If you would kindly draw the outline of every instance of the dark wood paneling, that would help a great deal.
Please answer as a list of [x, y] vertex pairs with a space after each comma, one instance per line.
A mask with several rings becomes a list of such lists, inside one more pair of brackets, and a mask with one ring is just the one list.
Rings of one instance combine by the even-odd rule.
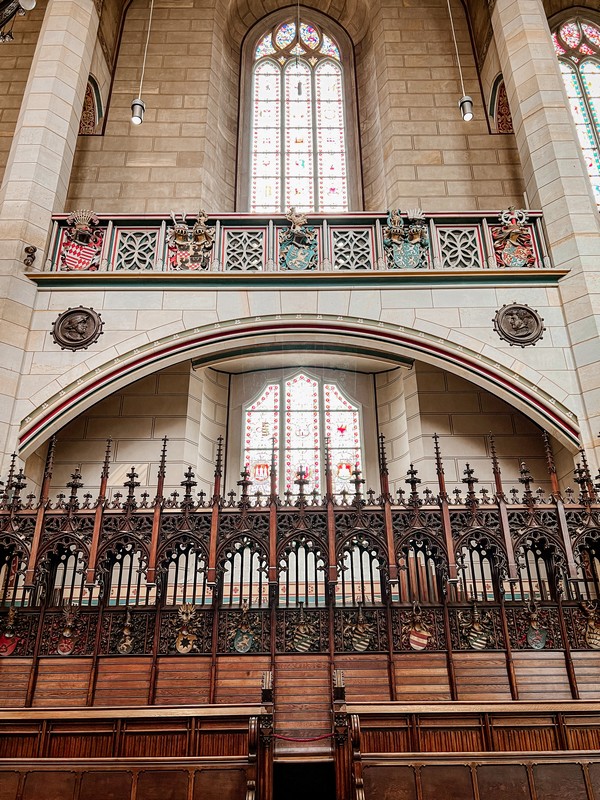
[[74, 794], [76, 783], [76, 774], [73, 772], [46, 771], [42, 772], [29, 772], [26, 777], [23, 794], [23, 800], [71, 800]]
[[534, 778], [537, 795], [537, 800], [588, 800], [583, 772], [580, 764], [539, 764], [534, 766]]
[[446, 656], [444, 653], [405, 653], [394, 656], [397, 699], [403, 702], [421, 702], [447, 700], [451, 699]]
[[189, 776], [188, 772], [182, 771], [144, 771], [139, 774], [138, 779], [136, 796], [136, 800], [187, 800], [188, 796], [188, 790]]
[[477, 775], [480, 797], [484, 800], [525, 800], [530, 800], [530, 794], [526, 768], [520, 765], [500, 764], [493, 765], [480, 765], [477, 769]]
[[551, 696], [553, 700], [571, 700], [571, 695], [563, 652], [550, 652], [546, 653], [534, 652], [513, 651], [513, 661], [515, 669], [520, 700], [524, 700], [544, 702]]
[[417, 800], [414, 772], [412, 767], [392, 766], [365, 766], [363, 773], [364, 778], [365, 800], [411, 800]]
[[166, 656], [158, 658], [155, 704], [173, 705], [206, 703], [209, 701], [210, 683], [210, 656], [203, 657], [199, 656]]
[[99, 659], [96, 686], [94, 698], [94, 705], [105, 706], [118, 706], [145, 705], [148, 701], [148, 697], [151, 667], [151, 657], [105, 657]]
[[78, 800], [129, 800], [131, 794], [132, 778], [132, 774], [127, 772], [105, 772], [96, 771], [84, 773], [82, 777], [80, 792]]
[[559, 732], [555, 724], [550, 720], [542, 719], [532, 721], [529, 725], [523, 724], [523, 720], [496, 720], [493, 726], [493, 741], [494, 749], [500, 751], [551, 751], [560, 749]]
[[246, 794], [246, 783], [247, 779], [245, 771], [241, 769], [209, 769], [196, 771], [194, 785], [193, 800], [245, 800]]
[[40, 658], [33, 706], [80, 706], [85, 705], [88, 691], [92, 662], [91, 658], [57, 658]]
[[420, 728], [420, 750], [424, 752], [479, 752], [485, 750], [484, 733], [480, 726], [467, 727], [459, 723], [454, 728], [447, 725], [436, 727], [430, 727], [427, 723]]
[[[331, 713], [331, 684], [329, 664], [327, 655], [303, 656], [278, 656], [275, 660], [275, 698], [277, 706], [277, 715], [275, 719], [276, 734], [294, 737], [314, 737], [331, 733], [332, 728]], [[277, 742], [278, 753], [292, 745], [298, 750], [298, 743], [289, 743], [281, 740]], [[324, 739], [321, 745], [328, 749], [331, 744]]]
[[363, 728], [361, 735], [361, 748], [364, 753], [395, 753], [410, 752], [412, 749], [410, 739], [410, 734], [408, 723], [398, 723], [390, 721], [390, 724], [384, 727], [373, 729]]
[[471, 771], [468, 766], [425, 766], [421, 771], [422, 800], [472, 800], [473, 794]]
[[79, 732], [67, 732], [53, 733], [48, 738], [46, 756], [53, 758], [77, 758], [108, 757], [112, 756], [113, 742], [113, 732], [100, 732], [86, 731], [85, 733]]
[[0, 679], [0, 708], [11, 707], [20, 707], [24, 706], [27, 692], [27, 688], [32, 664], [32, 660], [23, 658], [12, 658], [1, 658]]
[[16, 772], [4, 772], [0, 774], [0, 800], [13, 800], [16, 798], [20, 778], [20, 774]]
[[469, 701], [511, 700], [511, 696], [504, 654], [491, 652], [483, 654], [477, 653], [453, 652], [453, 658], [457, 684], [458, 700]]

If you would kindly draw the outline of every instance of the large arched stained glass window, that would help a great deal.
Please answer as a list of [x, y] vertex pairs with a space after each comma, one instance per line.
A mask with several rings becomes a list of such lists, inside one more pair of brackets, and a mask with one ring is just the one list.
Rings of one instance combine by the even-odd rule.
[[347, 152], [345, 136], [344, 79], [339, 47], [333, 39], [314, 24], [289, 20], [277, 25], [259, 40], [254, 53], [253, 73], [250, 175], [250, 211], [259, 213], [283, 212], [294, 206], [305, 211], [335, 212], [348, 210]]
[[269, 383], [252, 404], [246, 407], [244, 417], [244, 463], [248, 468], [254, 487], [268, 494], [270, 482], [270, 466], [274, 455], [278, 486], [295, 494], [299, 491], [296, 481], [300, 472], [307, 477], [305, 492], [324, 492], [324, 447], [328, 444], [332, 469], [334, 494], [353, 490], [350, 482], [354, 469], [362, 470], [362, 452], [359, 408], [348, 399], [334, 383], [319, 380], [301, 372], [279, 383]]
[[553, 38], [575, 123], [587, 166], [596, 202], [600, 205], [600, 25], [582, 19], [576, 18], [560, 25], [553, 34]]

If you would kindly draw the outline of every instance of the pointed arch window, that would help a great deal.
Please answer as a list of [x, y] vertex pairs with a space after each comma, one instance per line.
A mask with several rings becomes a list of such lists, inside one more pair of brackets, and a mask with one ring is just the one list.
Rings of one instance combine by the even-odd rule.
[[350, 490], [352, 473], [355, 469], [362, 470], [363, 458], [362, 454], [360, 409], [333, 382], [317, 379], [302, 372], [280, 382], [267, 384], [257, 398], [244, 411], [244, 462], [250, 471], [250, 478], [258, 490], [269, 492], [271, 462], [274, 457], [278, 490], [297, 493], [298, 488], [295, 482], [300, 471], [307, 477], [305, 492], [324, 493], [324, 450], [327, 442], [332, 468], [334, 494]]
[[356, 177], [348, 174], [356, 161], [355, 115], [352, 98], [351, 60], [348, 56], [349, 41], [342, 31], [325, 30], [317, 12], [311, 12], [311, 19], [291, 18], [289, 11], [274, 14], [269, 29], [261, 28], [258, 37], [251, 37], [246, 53], [251, 81], [248, 126], [243, 119], [240, 129], [250, 130], [250, 136], [239, 139], [245, 151], [242, 161], [247, 162], [242, 179], [249, 187], [241, 187], [241, 202], [255, 213], [284, 212], [292, 207], [311, 212], [344, 212], [357, 207]]
[[600, 207], [600, 25], [578, 17], [561, 24], [553, 33], [553, 39], [575, 124], [586, 163], [596, 202]]

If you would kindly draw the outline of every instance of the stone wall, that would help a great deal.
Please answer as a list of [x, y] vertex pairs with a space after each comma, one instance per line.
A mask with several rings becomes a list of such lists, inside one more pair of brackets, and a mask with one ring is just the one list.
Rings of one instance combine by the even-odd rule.
[[[167, 0], [156, 1], [143, 92], [147, 107], [144, 124], [136, 127], [129, 123], [131, 101], [138, 92], [149, 0], [134, 0], [126, 15], [104, 136], [79, 139], [66, 209], [92, 207], [98, 212], [140, 213], [203, 206], [208, 212], [233, 211], [236, 174], [238, 99], [241, 37], [232, 38], [223, 1], [210, 8], [195, 0], [182, 7]], [[477, 117], [470, 123], [463, 123], [457, 106], [460, 88], [445, 0], [430, 0], [417, 6], [392, 0], [372, 0], [369, 11], [370, 25], [354, 33], [365, 208], [373, 210], [394, 206], [421, 206], [428, 211], [490, 209], [522, 204], [522, 187], [514, 138], [490, 136], [476, 73], [466, 19], [462, 7], [455, 1], [456, 26], [467, 90], [475, 99]], [[246, 29], [264, 14], [262, 8], [246, 11]], [[330, 9], [336, 19], [343, 16]]]

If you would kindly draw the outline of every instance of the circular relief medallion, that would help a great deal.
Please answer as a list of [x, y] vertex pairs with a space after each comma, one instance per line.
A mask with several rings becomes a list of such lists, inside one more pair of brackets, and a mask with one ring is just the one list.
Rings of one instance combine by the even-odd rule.
[[525, 305], [513, 303], [505, 305], [497, 311], [493, 321], [494, 328], [500, 337], [511, 345], [515, 345], [523, 347], [537, 343], [542, 338], [544, 330], [543, 320], [537, 311]]
[[71, 308], [59, 315], [53, 324], [51, 332], [55, 343], [63, 349], [73, 350], [86, 349], [97, 341], [102, 332], [103, 323], [99, 315], [91, 308], [77, 307]]

